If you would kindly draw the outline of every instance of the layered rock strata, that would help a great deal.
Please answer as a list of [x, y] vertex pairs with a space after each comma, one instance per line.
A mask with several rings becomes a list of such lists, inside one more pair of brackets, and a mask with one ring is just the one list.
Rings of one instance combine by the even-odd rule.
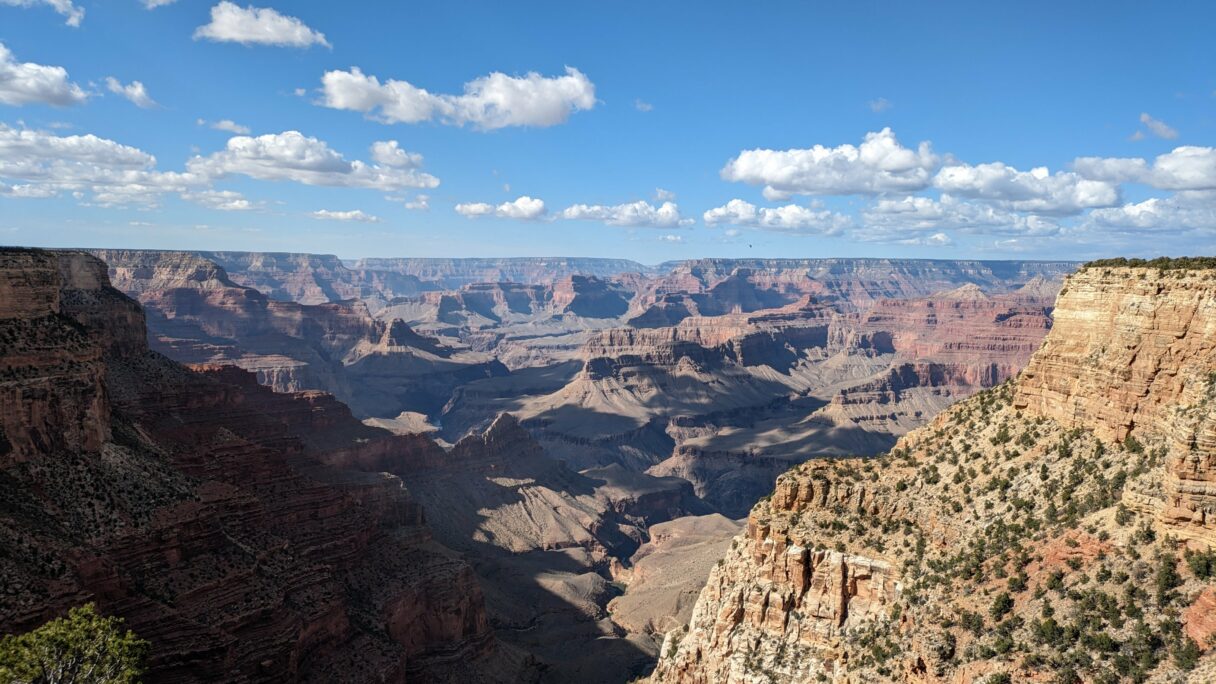
[[1213, 554], [1211, 472], [1216, 443], [1211, 439], [1216, 392], [1216, 305], [1216, 276], [1212, 270], [1096, 268], [1071, 276], [1058, 298], [1054, 328], [1018, 379], [963, 401], [902, 439], [896, 449], [879, 459], [809, 462], [781, 476], [772, 495], [752, 509], [747, 530], [710, 576], [687, 626], [668, 633], [654, 682], [852, 682], [1113, 681], [1207, 681], [1216, 670], [1206, 613], [1214, 587], [1204, 554]]
[[322, 395], [277, 395], [234, 368], [189, 370], [146, 348], [140, 307], [108, 285], [103, 264], [86, 254], [4, 250], [0, 254], [0, 279], [8, 289], [0, 325], [4, 435], [0, 453], [0, 621], [5, 632], [27, 630], [86, 601], [126, 619], [127, 625], [151, 644], [147, 677], [167, 682], [514, 680], [522, 664], [496, 648], [473, 570], [431, 539], [422, 509], [393, 475], [324, 466], [328, 459], [358, 465], [361, 451], [408, 448], [409, 443], [356, 422], [345, 407]]

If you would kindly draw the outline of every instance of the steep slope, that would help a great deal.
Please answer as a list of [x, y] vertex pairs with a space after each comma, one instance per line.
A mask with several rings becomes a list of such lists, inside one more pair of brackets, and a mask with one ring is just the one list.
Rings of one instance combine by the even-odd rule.
[[668, 633], [654, 682], [849, 681], [943, 682], [1054, 681], [1058, 682], [1211, 681], [1216, 674], [1209, 610], [1216, 595], [1212, 481], [1216, 452], [1216, 270], [1095, 267], [1071, 275], [1058, 298], [1054, 328], [1019, 379], [961, 402], [901, 440], [896, 449], [881, 458], [810, 461], [781, 476], [771, 497], [754, 506], [745, 532], [708, 579], [688, 626]]
[[364, 463], [376, 452], [413, 453], [432, 443], [424, 438], [401, 438], [362, 425], [327, 394], [275, 395], [237, 368], [187, 369], [147, 349], [140, 307], [108, 284], [105, 264], [86, 254], [0, 249], [0, 623], [4, 632], [24, 631], [87, 601], [126, 619], [128, 626], [151, 644], [148, 679], [162, 682], [413, 681], [514, 680], [524, 674], [519, 657], [496, 646], [472, 569], [431, 539], [422, 509], [393, 475], [322, 465], [327, 462]]

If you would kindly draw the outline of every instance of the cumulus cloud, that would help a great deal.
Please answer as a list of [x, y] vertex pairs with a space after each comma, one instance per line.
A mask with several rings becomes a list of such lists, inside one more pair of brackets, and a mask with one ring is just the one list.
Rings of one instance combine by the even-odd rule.
[[[30, 186], [16, 194], [13, 184], [6, 195], [31, 197], [67, 193], [89, 201], [99, 205], [140, 204], [154, 206], [165, 193], [178, 193], [185, 199], [210, 208], [225, 210], [244, 210], [258, 207], [234, 191], [215, 190], [215, 182], [231, 175], [242, 175], [261, 180], [291, 181], [314, 186], [365, 188], [387, 192], [436, 187], [440, 181], [418, 169], [348, 160], [321, 141], [293, 131], [256, 137], [236, 136], [230, 139], [223, 150], [189, 160], [183, 172], [157, 170], [155, 157], [139, 149], [92, 135], [57, 136], [43, 131], [15, 128], [0, 123], [0, 181]], [[390, 159], [395, 165], [401, 161], [394, 155]]]
[[654, 200], [662, 202], [673, 201], [677, 198], [675, 193], [662, 188], [656, 188], [654, 194]]
[[404, 206], [406, 209], [424, 211], [429, 210], [429, 203], [430, 197], [426, 194], [416, 194], [413, 200], [408, 200], [404, 202]]
[[609, 225], [627, 227], [648, 227], [663, 228], [684, 227], [695, 223], [693, 219], [681, 217], [678, 207], [675, 203], [668, 201], [657, 207], [644, 201], [615, 205], [598, 205], [576, 204], [566, 208], [561, 213], [561, 218], [571, 220], [585, 220], [600, 221]]
[[480, 202], [474, 203], [462, 203], [456, 204], [454, 208], [456, 212], [469, 218], [473, 218], [495, 214], [495, 206], [488, 203]]
[[920, 246], [941, 247], [953, 245], [953, 241], [947, 234], [939, 232], [930, 235], [908, 238], [898, 241], [901, 244]]
[[208, 208], [224, 211], [243, 211], [255, 209], [255, 205], [238, 192], [229, 190], [202, 190], [182, 193], [182, 198]]
[[1143, 158], [1116, 158], [1082, 157], [1075, 160], [1073, 166], [1076, 172], [1088, 178], [1110, 182], [1141, 182], [1160, 189], [1181, 191], [1196, 190], [1216, 190], [1216, 147], [1180, 146], [1167, 153], [1157, 156], [1151, 165]]
[[518, 77], [496, 72], [466, 83], [462, 95], [433, 94], [406, 81], [390, 79], [382, 83], [374, 76], [366, 75], [358, 68], [325, 72], [322, 78], [322, 97], [319, 104], [329, 108], [361, 112], [369, 118], [385, 123], [415, 123], [434, 120], [453, 125], [469, 125], [484, 130], [516, 126], [546, 127], [564, 123], [573, 112], [592, 109], [596, 103], [594, 84], [577, 69], [567, 67], [565, 76], [546, 77], [534, 72]]
[[206, 120], [199, 118], [196, 123], [201, 126], [208, 126], [212, 129], [222, 131], [243, 135], [249, 134], [252, 130], [243, 125], [237, 123], [229, 119], [220, 120], [208, 123]]
[[83, 103], [87, 98], [86, 93], [77, 85], [69, 80], [67, 71], [62, 67], [18, 62], [12, 53], [4, 44], [0, 42], [0, 104], [19, 106], [29, 104], [46, 104], [56, 106], [66, 106]]
[[385, 166], [400, 168], [417, 168], [422, 165], [423, 159], [422, 154], [412, 153], [400, 148], [397, 140], [377, 141], [371, 147], [371, 156], [374, 161]]
[[673, 234], [666, 234], [659, 237], [660, 240], [666, 242], [676, 244], [683, 243], [685, 238], [681, 235]]
[[867, 105], [872, 112], [877, 113], [884, 111], [892, 107], [892, 103], [885, 98], [880, 97], [869, 101], [868, 100]]
[[635, 99], [634, 103], [635, 109], [641, 112], [649, 112], [653, 110], [653, 105], [640, 99]]
[[1154, 118], [1147, 113], [1141, 113], [1139, 120], [1152, 134], [1160, 138], [1167, 139], [1174, 139], [1178, 137], [1178, 131], [1160, 120]]
[[77, 6], [70, 0], [0, 0], [0, 4], [18, 7], [28, 8], [41, 5], [49, 6], [58, 13], [66, 18], [66, 24], [75, 27], [80, 26], [85, 14], [85, 10]]
[[320, 210], [312, 212], [313, 218], [320, 220], [332, 220], [348, 222], [377, 223], [382, 222], [379, 217], [365, 213], [361, 210], [357, 210], [342, 211]]
[[754, 227], [772, 231], [809, 234], [837, 235], [841, 233], [853, 223], [849, 217], [828, 210], [813, 208], [792, 204], [774, 208], [759, 207], [740, 199], [733, 199], [725, 205], [704, 212], [703, 219], [707, 226], [728, 225]]
[[113, 77], [107, 77], [105, 81], [107, 89], [111, 92], [120, 95], [130, 101], [138, 107], [148, 109], [158, 105], [148, 94], [143, 83], [137, 80], [125, 85]]
[[1089, 208], [1115, 206], [1120, 200], [1118, 185], [1105, 181], [1088, 179], [1075, 172], [1057, 172], [1053, 174], [1045, 167], [1038, 167], [1024, 172], [1000, 162], [977, 165], [959, 164], [943, 167], [934, 179], [934, 185], [945, 192], [997, 202], [1016, 210], [1049, 214], [1075, 214]]
[[236, 136], [229, 139], [225, 149], [204, 157], [196, 157], [188, 162], [187, 171], [208, 178], [219, 178], [236, 174], [262, 180], [286, 180], [317, 186], [366, 188], [392, 192], [412, 188], [432, 188], [438, 186], [439, 179], [412, 168], [347, 160], [324, 142], [296, 131], [287, 131], [279, 134], [269, 134], [256, 137]]
[[57, 136], [40, 131], [14, 128], [0, 123], [0, 178], [22, 181], [44, 194], [91, 192], [93, 203], [105, 205], [133, 203], [152, 204], [164, 192], [181, 192], [205, 185], [205, 181], [190, 174], [156, 171], [156, 158], [142, 150], [92, 135]]
[[866, 227], [864, 236], [869, 239], [892, 239], [908, 231], [953, 230], [1002, 234], [1051, 235], [1059, 232], [1059, 226], [1053, 221], [1030, 214], [1024, 214], [977, 202], [968, 202], [944, 193], [938, 200], [921, 196], [908, 196], [901, 198], [883, 198], [863, 210], [862, 215]]
[[923, 142], [914, 150], [902, 146], [889, 127], [880, 131], [867, 133], [861, 146], [846, 144], [831, 148], [818, 145], [808, 149], [771, 150], [767, 149], [746, 150], [727, 163], [720, 173], [724, 180], [765, 186], [766, 197], [775, 198], [797, 194], [824, 195], [871, 194], [914, 191], [928, 187], [939, 160], [927, 142]]
[[242, 7], [225, 0], [211, 8], [211, 22], [197, 28], [193, 39], [204, 39], [216, 42], [234, 42], [246, 45], [254, 44], [305, 48], [315, 45], [330, 47], [323, 34], [310, 28], [297, 18], [283, 15], [271, 8]]
[[1112, 230], [1116, 232], [1176, 232], [1182, 230], [1200, 230], [1216, 234], [1216, 191], [1187, 191], [1178, 193], [1166, 198], [1152, 198], [1136, 203], [1129, 203], [1118, 207], [1095, 210], [1087, 216], [1086, 227], [1101, 230]]
[[142, 3], [146, 9], [151, 10], [165, 5], [173, 4], [177, 0], [142, 0]]
[[455, 205], [455, 211], [469, 218], [474, 218], [493, 215], [502, 218], [510, 218], [526, 220], [538, 220], [544, 217], [547, 210], [543, 200], [526, 196], [521, 196], [515, 200], [503, 203], [496, 206], [486, 203], [464, 203]]

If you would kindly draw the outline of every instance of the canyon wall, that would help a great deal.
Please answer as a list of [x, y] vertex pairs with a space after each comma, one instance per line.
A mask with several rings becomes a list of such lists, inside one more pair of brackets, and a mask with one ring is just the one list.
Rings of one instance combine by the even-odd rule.
[[771, 496], [753, 507], [745, 531], [710, 576], [687, 625], [668, 632], [653, 682], [851, 682], [1118, 681], [1210, 681], [1216, 670], [1212, 623], [1203, 613], [1216, 587], [1202, 560], [1214, 550], [1213, 466], [1216, 449], [1216, 270], [1107, 267], [1085, 268], [1067, 280], [1057, 302], [1054, 326], [1020, 377], [952, 406], [880, 458], [811, 461], [782, 474]]
[[321, 394], [274, 394], [240, 369], [208, 367], [192, 371], [148, 350], [139, 306], [109, 286], [104, 264], [87, 254], [0, 250], [0, 280], [6, 288], [0, 324], [0, 396], [4, 440], [0, 444], [0, 618], [5, 631], [25, 631], [90, 600], [104, 613], [118, 615], [151, 646], [147, 677], [163, 682], [388, 681], [513, 681], [528, 674], [523, 660], [496, 647], [476, 578], [469, 566], [432, 540], [422, 508], [394, 475], [324, 465], [330, 460], [352, 466], [372, 460], [359, 451], [403, 452], [428, 446], [362, 425], [340, 404]]

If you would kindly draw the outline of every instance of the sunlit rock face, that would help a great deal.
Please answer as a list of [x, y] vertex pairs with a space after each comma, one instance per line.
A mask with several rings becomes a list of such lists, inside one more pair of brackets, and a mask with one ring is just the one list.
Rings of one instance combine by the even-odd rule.
[[[1086, 681], [1121, 676], [1205, 682], [1216, 668], [1210, 647], [1213, 576], [1203, 558], [1213, 550], [1213, 465], [1216, 453], [1216, 271], [1093, 266], [1069, 277], [1060, 293], [1051, 330], [1020, 376], [959, 403], [901, 439], [895, 449], [880, 458], [812, 461], [782, 474], [770, 496], [752, 508], [745, 531], [710, 575], [687, 625], [668, 632], [653, 682], [905, 682], [1044, 681], [1074, 676]], [[1086, 625], [1077, 641], [1056, 640], [1055, 629], [1081, 621]], [[999, 344], [1022, 351], [1019, 325]], [[1117, 656], [1140, 648], [1154, 654], [1134, 663]], [[900, 304], [875, 308], [903, 312], [920, 307]], [[1198, 660], [1168, 653], [1190, 647]], [[954, 300], [981, 301], [974, 293], [964, 292]]]

